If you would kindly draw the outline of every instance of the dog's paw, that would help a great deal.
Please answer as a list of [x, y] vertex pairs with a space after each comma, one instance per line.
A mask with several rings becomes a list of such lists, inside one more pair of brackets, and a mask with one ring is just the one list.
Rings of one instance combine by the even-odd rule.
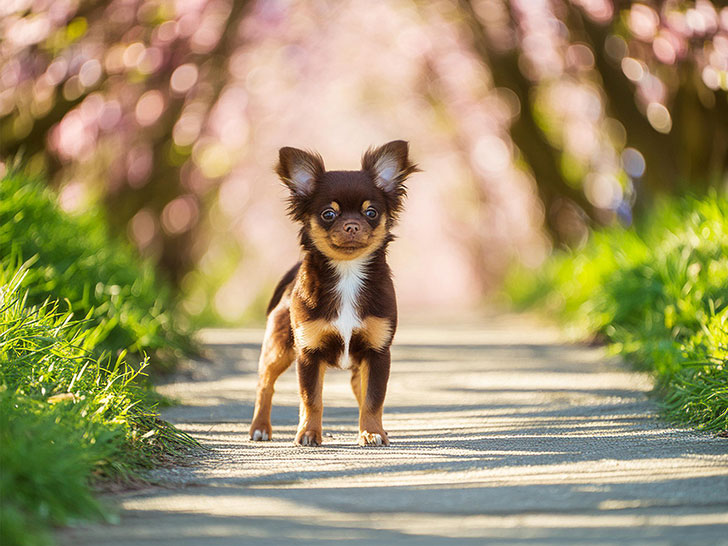
[[321, 432], [309, 430], [310, 431], [298, 431], [294, 444], [302, 446], [312, 447], [316, 447], [322, 445], [322, 436]]
[[251, 441], [270, 441], [271, 437], [269, 433], [265, 430], [255, 429], [252, 433], [250, 437]]
[[272, 438], [272, 432], [270, 424], [262, 423], [255, 423], [255, 422], [251, 425], [249, 433], [250, 440], [255, 442], [262, 441], [270, 441]]
[[365, 430], [359, 433], [358, 441], [358, 445], [363, 446], [389, 446], [389, 441], [387, 436], [385, 432], [379, 433], [370, 433]]

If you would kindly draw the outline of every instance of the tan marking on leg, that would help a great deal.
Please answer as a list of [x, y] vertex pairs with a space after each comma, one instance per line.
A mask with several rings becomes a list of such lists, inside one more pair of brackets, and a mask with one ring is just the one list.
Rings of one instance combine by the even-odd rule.
[[259, 373], [254, 414], [250, 429], [250, 438], [256, 441], [261, 440], [269, 440], [273, 437], [270, 417], [275, 380], [291, 365], [295, 357], [293, 349], [284, 344], [288, 334], [277, 328], [275, 315], [270, 315], [268, 326], [259, 361]]
[[[293, 351], [284, 354], [279, 358], [262, 365], [264, 369], [259, 378], [257, 389], [255, 408], [253, 420], [250, 429], [250, 435], [252, 439], [259, 440], [268, 440], [272, 438], [272, 429], [270, 419], [275, 380], [290, 366], [294, 358]], [[259, 437], [255, 439], [256, 431], [260, 431]]]
[[321, 347], [323, 344], [323, 340], [327, 335], [337, 332], [330, 322], [323, 319], [315, 319], [317, 320], [306, 321], [298, 324], [294, 330], [294, 336], [296, 345], [299, 349], [308, 348], [312, 349]]
[[366, 405], [366, 396], [368, 388], [369, 368], [368, 362], [366, 360], [362, 360], [360, 365], [359, 374], [360, 380], [359, 399], [360, 419]]
[[361, 396], [361, 382], [360, 365], [356, 365], [352, 368], [351, 383], [351, 387], [356, 399], [359, 406], [361, 406], [362, 401]]
[[376, 350], [380, 350], [386, 347], [391, 343], [392, 335], [392, 321], [386, 318], [370, 316], [363, 319], [361, 328], [357, 330], [371, 347]]

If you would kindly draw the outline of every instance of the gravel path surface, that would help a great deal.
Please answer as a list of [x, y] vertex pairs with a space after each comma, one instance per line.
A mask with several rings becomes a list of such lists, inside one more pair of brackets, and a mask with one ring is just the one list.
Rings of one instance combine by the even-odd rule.
[[183, 405], [166, 410], [163, 415], [211, 449], [189, 466], [158, 470], [153, 476], [161, 485], [112, 497], [121, 505], [119, 524], [79, 527], [61, 532], [61, 544], [158, 545], [215, 545], [305, 543], [518, 544], [728, 544], [728, 439], [669, 427], [656, 417], [649, 379], [606, 357], [603, 349], [563, 343], [556, 332], [533, 324], [520, 317], [496, 316], [484, 322], [440, 327], [402, 326], [396, 338], [384, 421], [393, 444], [387, 448], [356, 448], [357, 414], [347, 371], [331, 371], [326, 375], [323, 448], [293, 447], [292, 442], [298, 416], [296, 371], [291, 369], [278, 380], [273, 412], [274, 439], [269, 443], [250, 443], [247, 432], [253, 408], [260, 330], [212, 330], [202, 333], [211, 362], [191, 363], [174, 381], [159, 388], [165, 394], [179, 399]]

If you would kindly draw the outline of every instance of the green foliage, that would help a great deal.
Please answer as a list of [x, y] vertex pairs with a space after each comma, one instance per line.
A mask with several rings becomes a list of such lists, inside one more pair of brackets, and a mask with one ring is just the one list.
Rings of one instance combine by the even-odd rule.
[[37, 180], [32, 180], [20, 173], [10, 171], [0, 182], [0, 267], [6, 271], [14, 271], [26, 260], [32, 263], [24, 282], [30, 304], [41, 304], [49, 297], [64, 301], [77, 316], [86, 316], [95, 326], [92, 344], [103, 350], [114, 351], [126, 349], [140, 361], [145, 353], [152, 356], [151, 363], [155, 369], [169, 368], [175, 357], [192, 348], [185, 331], [173, 314], [174, 306], [170, 290], [157, 280], [152, 264], [141, 261], [127, 244], [109, 237], [104, 219], [96, 209], [73, 217], [60, 210], [53, 193]]
[[636, 229], [611, 228], [593, 233], [586, 247], [579, 251], [555, 254], [538, 275], [522, 269], [513, 273], [507, 284], [507, 292], [518, 307], [537, 305], [560, 317], [580, 334], [602, 336], [638, 367], [655, 372], [666, 414], [675, 420], [711, 430], [728, 430], [728, 201], [724, 196], [714, 195], [700, 200], [692, 198], [663, 203]]
[[[50, 524], [65, 524], [72, 518], [100, 518], [104, 513], [88, 488], [88, 477], [93, 472], [95, 461], [107, 459], [120, 435], [118, 431], [83, 419], [79, 414], [85, 405], [68, 403], [51, 405], [46, 402], [5, 392], [0, 393], [0, 491], [2, 495], [2, 507], [0, 511], [0, 535], [4, 544], [44, 544], [51, 540], [46, 530]], [[29, 530], [37, 530], [40, 536], [33, 536]]]
[[94, 344], [104, 326], [87, 321], [73, 321], [70, 312], [61, 310], [54, 302], [31, 308], [27, 301], [27, 292], [20, 288], [29, 273], [22, 270], [9, 279], [7, 270], [0, 269], [0, 499], [0, 543], [5, 544], [44, 544], [50, 542], [48, 527], [80, 518], [97, 518], [106, 513], [94, 498], [89, 484], [91, 478], [126, 480], [133, 478], [138, 470], [180, 453], [196, 442], [156, 416], [135, 379], [145, 368], [133, 369], [125, 363], [124, 357], [95, 356]]
[[156, 277], [151, 264], [141, 262], [129, 246], [107, 236], [105, 219], [95, 210], [72, 216], [60, 210], [52, 193], [41, 184], [15, 171], [0, 179], [0, 498], [0, 543], [5, 544], [45, 544], [51, 542], [50, 527], [78, 519], [108, 517], [106, 510], [95, 500], [90, 484], [100, 479], [126, 482], [136, 479], [140, 470], [179, 455], [196, 442], [156, 416], [153, 393], [141, 380], [152, 362], [158, 370], [167, 368], [182, 351], [191, 349], [184, 330], [174, 317], [172, 294]]

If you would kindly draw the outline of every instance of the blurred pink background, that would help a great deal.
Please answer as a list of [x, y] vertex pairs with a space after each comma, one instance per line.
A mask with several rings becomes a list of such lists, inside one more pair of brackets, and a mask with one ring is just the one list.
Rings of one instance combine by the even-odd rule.
[[[537, 268], [556, 243], [579, 247], [592, 225], [631, 220], [632, 208], [643, 186], [651, 192], [677, 187], [673, 180], [714, 180], [722, 161], [692, 152], [710, 150], [699, 138], [719, 142], [726, 130], [716, 123], [728, 83], [728, 10], [705, 0], [684, 4], [667, 2], [659, 8], [637, 2], [619, 11], [610, 0], [481, 0], [472, 2], [395, 0], [388, 2], [327, 1], [137, 0], [84, 1], [12, 0], [0, 5], [0, 150], [6, 162], [20, 157], [31, 171], [47, 174], [68, 211], [104, 202], [112, 225], [162, 266], [181, 289], [185, 309], [206, 321], [259, 321], [274, 284], [298, 257], [297, 229], [285, 216], [285, 190], [272, 173], [280, 146], [318, 150], [329, 169], [357, 169], [364, 149], [395, 139], [409, 140], [412, 158], [424, 170], [411, 178], [409, 196], [390, 256], [404, 313], [435, 313], [480, 307], [514, 261]], [[673, 107], [681, 80], [693, 82], [698, 103], [678, 120]], [[533, 161], [542, 152], [548, 155], [545, 165]]]

